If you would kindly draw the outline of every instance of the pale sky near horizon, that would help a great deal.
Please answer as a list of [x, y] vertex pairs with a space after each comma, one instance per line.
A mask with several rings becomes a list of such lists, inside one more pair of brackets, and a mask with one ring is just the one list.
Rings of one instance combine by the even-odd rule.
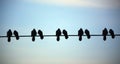
[[[119, 23], [120, 17], [120, 1], [118, 0], [1, 0], [0, 3], [0, 35], [6, 35], [6, 33], [10, 28], [12, 31], [16, 30], [18, 31], [20, 35], [26, 35], [24, 34], [30, 35], [33, 28], [37, 29], [36, 30], [40, 29], [42, 30], [44, 34], [49, 34], [53, 35], [58, 28], [62, 29], [60, 30], [66, 29], [68, 32], [68, 34], [77, 34], [77, 33], [80, 28], [87, 29], [89, 30], [91, 34], [102, 34], [102, 31], [105, 27], [109, 29], [113, 29], [115, 33], [120, 33], [120, 26], [119, 28], [120, 22]], [[115, 37], [117, 38], [113, 39], [109, 36], [106, 41], [103, 41], [103, 37], [91, 37], [91, 39], [88, 39], [84, 36], [82, 41], [78, 41], [78, 37], [71, 37], [67, 40], [63, 37], [60, 38], [62, 39], [58, 42], [56, 41], [56, 37], [47, 38], [49, 37], [47, 37], [42, 40], [38, 39], [37, 37], [35, 42], [32, 42], [31, 38], [21, 38], [17, 41], [13, 37], [10, 43], [7, 42], [7, 38], [0, 38], [0, 64], [119, 64], [120, 54], [119, 47], [120, 49], [120, 37]]]

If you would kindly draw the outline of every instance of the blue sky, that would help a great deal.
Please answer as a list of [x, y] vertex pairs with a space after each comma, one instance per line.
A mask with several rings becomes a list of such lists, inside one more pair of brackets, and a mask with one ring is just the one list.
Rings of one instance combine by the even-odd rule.
[[[1, 2], [0, 8], [1, 8], [0, 12], [1, 16], [0, 21], [0, 35], [6, 35], [6, 31], [8, 31], [8, 29], [16, 30], [18, 31], [20, 35], [28, 34], [29, 36], [31, 33], [31, 31], [34, 27], [36, 30], [41, 29], [44, 33], [45, 34], [55, 34], [55, 31], [59, 28], [61, 28], [61, 30], [66, 29], [68, 32], [68, 34], [77, 34], [78, 30], [81, 28], [90, 30], [91, 34], [101, 34], [103, 29], [105, 28], [112, 29], [116, 32], [114, 33], [120, 33], [120, 26], [119, 28], [120, 22], [119, 24], [120, 16], [120, 8], [119, 1], [117, 0], [89, 0], [5, 0], [1, 0], [2, 4]], [[89, 40], [85, 37], [84, 36], [82, 41], [78, 41], [78, 37], [71, 37], [67, 40], [65, 40], [62, 36], [60, 42], [57, 42], [55, 37], [49, 38], [46, 37], [43, 41], [38, 38], [37, 37], [35, 42], [31, 42], [31, 38], [22, 38], [18, 41], [15, 40], [15, 38], [12, 38], [12, 42], [8, 43], [6, 38], [1, 38], [0, 41], [0, 50], [2, 51], [0, 54], [0, 62], [3, 64], [27, 64], [25, 63], [34, 64], [115, 64], [120, 63], [117, 59], [120, 59], [120, 55], [119, 48], [120, 48], [119, 37], [114, 38], [116, 39], [111, 39], [111, 37], [107, 37], [107, 41], [103, 41], [101, 37], [93, 37]]]

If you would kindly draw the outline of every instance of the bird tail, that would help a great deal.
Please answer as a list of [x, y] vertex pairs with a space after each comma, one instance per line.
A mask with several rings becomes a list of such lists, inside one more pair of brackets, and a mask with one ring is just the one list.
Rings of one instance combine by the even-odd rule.
[[39, 37], [42, 39], [45, 37], [43, 35]]
[[103, 38], [104, 42], [106, 40], [106, 36], [104, 36]]
[[8, 37], [8, 42], [12, 41], [11, 40], [11, 37]]
[[17, 34], [16, 36], [16, 40], [19, 40], [19, 36]]
[[60, 39], [59, 35], [58, 37], [57, 35], [57, 41], [61, 40]]
[[68, 39], [68, 35], [65, 35], [65, 39]]
[[35, 37], [33, 35], [32, 40], [33, 41], [35, 41]]
[[79, 36], [79, 41], [83, 40], [82, 39], [82, 36]]
[[87, 37], [89, 40], [91, 36], [88, 34]]

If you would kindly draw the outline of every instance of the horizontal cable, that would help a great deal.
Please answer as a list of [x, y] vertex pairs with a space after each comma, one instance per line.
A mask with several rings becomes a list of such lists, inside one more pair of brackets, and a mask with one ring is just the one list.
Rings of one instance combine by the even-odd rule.
[[[42, 35], [45, 37], [56, 37], [56, 35]], [[31, 35], [19, 35], [19, 37], [31, 37]], [[92, 34], [89, 36], [102, 36], [104, 35], [98, 34]], [[8, 36], [0, 36], [0, 38], [6, 38]], [[69, 35], [68, 36], [72, 37], [75, 36], [79, 36], [77, 35]], [[120, 36], [120, 34], [115, 34], [115, 36]], [[41, 37], [38, 35], [34, 36], [37, 37]], [[112, 36], [109, 34], [107, 35], [105, 36]], [[84, 35], [82, 36], [86, 36], [88, 35]], [[10, 37], [14, 37], [16, 36], [12, 36]], [[65, 35], [60, 35], [63, 36]]]

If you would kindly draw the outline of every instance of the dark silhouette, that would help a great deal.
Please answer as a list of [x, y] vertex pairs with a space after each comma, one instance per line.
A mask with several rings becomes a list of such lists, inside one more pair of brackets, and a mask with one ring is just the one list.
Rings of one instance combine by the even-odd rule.
[[61, 31], [58, 27], [58, 30], [56, 32], [57, 39], [55, 40], [59, 41], [60, 40], [61, 32]]
[[12, 33], [11, 29], [9, 29], [7, 33], [8, 41], [9, 43], [11, 41]]
[[68, 39], [68, 34], [66, 30], [64, 28], [63, 33], [65, 37], [65, 39]]
[[16, 38], [16, 40], [19, 40], [19, 35], [17, 31], [15, 29], [14, 34]]
[[41, 30], [38, 30], [38, 33], [41, 39], [43, 39], [44, 38], [43, 33]]
[[86, 28], [85, 33], [88, 39], [90, 39], [91, 35], [90, 37], [90, 33]]
[[106, 39], [107, 34], [108, 36], [108, 31], [105, 27], [102, 34], [103, 35], [103, 39], [105, 42]]
[[109, 32], [112, 38], [114, 39], [115, 37], [114, 31], [111, 29], [110, 28]]
[[52, 35], [46, 35], [44, 34], [43, 36], [43, 32], [40, 30], [39, 29], [37, 33], [35, 29], [34, 28], [31, 32], [31, 35], [18, 35], [20, 34], [16, 31], [18, 30], [14, 30], [14, 32], [10, 31], [12, 30], [10, 28], [6, 33], [6, 35], [0, 35], [0, 38], [7, 38], [7, 41], [10, 42], [11, 42], [11, 38], [13, 37], [14, 38], [15, 36], [16, 40], [19, 40], [21, 36], [22, 37], [31, 37], [33, 42], [34, 40], [35, 42], [35, 37], [41, 37], [39, 38], [43, 40], [45, 36], [46, 37], [56, 37], [56, 40], [59, 41], [60, 41], [60, 37], [62, 36], [66, 38], [64, 39], [68, 39], [70, 37], [75, 37], [73, 36], [79, 37], [79, 41], [82, 41], [84, 35], [87, 39], [90, 39], [92, 35], [93, 36], [102, 36], [104, 41], [108, 40], [107, 39], [107, 36], [111, 37], [113, 40], [116, 36], [120, 36], [119, 32], [118, 34], [115, 34], [113, 30], [111, 28], [108, 32], [107, 28], [105, 28], [103, 29], [101, 34], [91, 34], [89, 30], [87, 28], [84, 32], [82, 28], [81, 27], [78, 31], [78, 34], [68, 34], [68, 32], [64, 29], [62, 32], [59, 27], [56, 31], [56, 34]]
[[78, 31], [79, 41], [83, 40], [82, 39], [82, 36], [84, 33], [82, 28]]
[[35, 41], [35, 37], [37, 34], [36, 30], [34, 28], [31, 32], [32, 41]]

